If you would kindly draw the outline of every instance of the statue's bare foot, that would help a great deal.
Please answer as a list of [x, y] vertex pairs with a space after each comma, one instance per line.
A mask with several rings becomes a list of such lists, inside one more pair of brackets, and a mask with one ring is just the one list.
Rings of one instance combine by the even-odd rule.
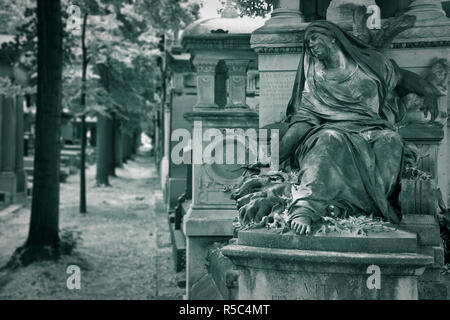
[[291, 229], [296, 233], [301, 235], [306, 234], [306, 235], [311, 233], [311, 229], [312, 221], [310, 217], [305, 216], [301, 216], [296, 218], [292, 220], [291, 225]]

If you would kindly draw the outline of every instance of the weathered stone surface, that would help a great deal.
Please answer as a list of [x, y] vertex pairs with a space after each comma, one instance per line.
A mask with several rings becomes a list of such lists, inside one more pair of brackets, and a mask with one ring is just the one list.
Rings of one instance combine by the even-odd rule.
[[212, 278], [209, 274], [207, 274], [197, 282], [192, 289], [192, 293], [189, 297], [189, 300], [223, 300], [223, 297], [221, 295]]
[[352, 9], [358, 6], [365, 6], [367, 7], [371, 5], [376, 5], [375, 0], [332, 0], [328, 8], [327, 13], [327, 20], [340, 24], [345, 23], [351, 23], [353, 19], [353, 11]]
[[176, 206], [178, 197], [183, 194], [186, 188], [186, 179], [180, 178], [169, 178], [168, 181], [167, 187], [167, 191], [168, 203], [171, 209], [172, 209]]
[[447, 300], [448, 298], [448, 293], [447, 291], [448, 289], [446, 284], [441, 282], [425, 282], [419, 281], [418, 284], [418, 298], [421, 300]]
[[172, 252], [174, 263], [175, 272], [179, 272], [185, 268], [186, 263], [186, 240], [184, 234], [179, 230], [175, 229], [175, 223], [170, 223], [169, 228], [172, 246]]
[[204, 236], [188, 236], [186, 243], [187, 247], [186, 274], [187, 277], [186, 282], [186, 289], [187, 299], [212, 299], [214, 296], [209, 296], [210, 292], [204, 288], [214, 288], [219, 292], [212, 278], [208, 273], [206, 257], [207, 259], [208, 249], [212, 244], [219, 242], [227, 242], [230, 237], [212, 236]]
[[236, 211], [230, 209], [220, 210], [219, 214], [214, 208], [199, 210], [192, 208], [188, 212], [184, 219], [183, 231], [188, 236], [233, 236], [233, 228], [232, 221], [236, 215]]
[[[368, 299], [418, 299], [417, 278], [424, 270], [426, 266], [433, 263], [433, 257], [412, 253], [391, 253], [387, 254], [351, 253], [264, 248], [235, 245], [230, 245], [222, 248], [222, 253], [230, 258], [240, 269], [239, 284], [239, 299]], [[380, 267], [380, 289], [369, 289], [368, 279], [371, 274], [367, 268], [372, 265]]]
[[417, 233], [419, 245], [426, 246], [440, 246], [441, 242], [439, 227], [435, 217], [431, 215], [422, 215], [414, 214], [416, 215], [409, 214], [411, 215], [405, 215], [402, 220], [400, 225], [400, 229], [411, 232]]
[[238, 244], [249, 246], [286, 249], [312, 250], [323, 251], [348, 252], [384, 253], [405, 252], [416, 252], [417, 248], [417, 236], [411, 232], [400, 231], [373, 233], [369, 233], [367, 237], [345, 235], [334, 233], [320, 234], [304, 236], [299, 236], [292, 231], [282, 234], [278, 230], [274, 229], [269, 230], [265, 229], [255, 229], [257, 230], [240, 231], [238, 235]]
[[[261, 94], [263, 98], [260, 103], [260, 125], [261, 127], [265, 125], [283, 120], [286, 112], [286, 107], [290, 99], [295, 78], [295, 72], [262, 72], [260, 77]], [[274, 57], [275, 60], [278, 57]]]
[[232, 262], [226, 257], [221, 253], [220, 249], [216, 249], [212, 250], [208, 257], [208, 270], [214, 281], [223, 298], [227, 300], [233, 300], [237, 298], [238, 286], [238, 280], [239, 274]]

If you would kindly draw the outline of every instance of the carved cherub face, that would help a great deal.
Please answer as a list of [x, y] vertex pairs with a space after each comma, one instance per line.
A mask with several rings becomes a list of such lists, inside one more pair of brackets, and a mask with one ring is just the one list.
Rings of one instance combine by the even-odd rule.
[[433, 65], [431, 70], [434, 78], [436, 82], [440, 83], [447, 79], [447, 65], [444, 63], [439, 61]]
[[333, 38], [321, 33], [317, 32], [309, 32], [306, 37], [306, 44], [312, 56], [321, 60], [328, 58], [331, 54], [333, 46], [335, 41]]

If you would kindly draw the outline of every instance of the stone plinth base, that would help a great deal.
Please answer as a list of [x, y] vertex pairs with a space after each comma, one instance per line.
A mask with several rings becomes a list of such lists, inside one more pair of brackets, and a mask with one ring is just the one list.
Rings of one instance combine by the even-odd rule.
[[26, 193], [27, 187], [27, 174], [25, 170], [20, 170], [16, 172], [17, 184], [17, 192], [20, 193]]
[[167, 199], [169, 206], [169, 210], [174, 208], [176, 207], [178, 198], [185, 192], [186, 188], [186, 179], [180, 178], [170, 178], [168, 179], [167, 190]]
[[0, 190], [4, 192], [7, 196], [5, 203], [7, 204], [12, 203], [16, 200], [15, 199], [17, 191], [17, 178], [14, 172], [3, 172], [1, 173], [0, 174]]
[[[418, 299], [418, 278], [424, 271], [426, 267], [434, 263], [434, 257], [417, 253], [417, 241], [414, 241], [414, 233], [393, 231], [391, 236], [370, 234], [366, 237], [345, 236], [343, 241], [341, 235], [299, 236], [289, 233], [281, 235], [268, 230], [244, 231], [245, 237], [238, 236], [238, 244], [222, 247], [222, 253], [233, 261], [240, 271], [238, 299], [313, 299], [317, 300], [344, 299], [380, 300], [385, 299]], [[263, 247], [270, 242], [276, 247], [277, 238], [283, 240], [283, 249]], [[307, 250], [305, 243], [316, 250]], [[255, 245], [258, 241], [262, 246], [248, 245], [253, 242]], [[345, 246], [335, 246], [339, 242]], [[384, 242], [387, 250], [382, 250]], [[354, 252], [349, 252], [350, 247]], [[252, 240], [252, 232], [255, 236]]]
[[213, 209], [203, 208], [203, 209], [191, 207], [188, 212], [183, 221], [183, 231], [186, 236], [186, 271], [187, 279], [186, 283], [187, 299], [194, 300], [199, 300], [220, 299], [220, 294], [216, 287], [213, 279], [209, 273], [207, 266], [207, 262], [208, 248], [215, 243], [225, 243], [233, 236], [233, 228], [232, 221], [236, 215], [236, 211], [225, 207], [221, 209], [219, 208]]

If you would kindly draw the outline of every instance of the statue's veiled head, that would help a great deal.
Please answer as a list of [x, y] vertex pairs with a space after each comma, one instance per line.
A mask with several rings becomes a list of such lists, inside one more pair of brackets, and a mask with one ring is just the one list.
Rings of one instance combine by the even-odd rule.
[[306, 34], [305, 35], [305, 39], [306, 51], [312, 56], [321, 60], [328, 58], [332, 53], [335, 49], [336, 43], [335, 45], [336, 39], [328, 34], [324, 33], [314, 30], [313, 30]]
[[370, 46], [344, 31], [337, 25], [328, 21], [314, 21], [306, 29], [304, 39], [305, 53], [309, 54], [317, 58], [321, 58], [322, 59], [328, 56], [333, 50], [338, 48], [342, 49], [348, 53], [354, 53], [350, 55], [356, 54], [357, 49], [368, 49]]

